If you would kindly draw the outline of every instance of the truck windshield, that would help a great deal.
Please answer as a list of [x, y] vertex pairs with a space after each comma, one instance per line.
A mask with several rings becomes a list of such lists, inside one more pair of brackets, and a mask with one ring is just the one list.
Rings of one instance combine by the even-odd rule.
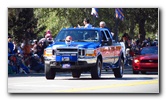
[[62, 42], [66, 40], [64, 39], [68, 36], [71, 36], [72, 37], [72, 41], [79, 42], [95, 42], [99, 41], [99, 35], [98, 31], [94, 30], [62, 30], [62, 32], [61, 30], [55, 39], [56, 42], [61, 41]]

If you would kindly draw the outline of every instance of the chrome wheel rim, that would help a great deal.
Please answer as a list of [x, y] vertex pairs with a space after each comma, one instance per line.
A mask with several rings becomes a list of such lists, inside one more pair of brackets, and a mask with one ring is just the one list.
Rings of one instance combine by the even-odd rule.
[[120, 73], [123, 77], [123, 60], [121, 60], [120, 69]]
[[98, 68], [97, 66], [98, 76], [101, 77], [101, 62], [98, 62]]

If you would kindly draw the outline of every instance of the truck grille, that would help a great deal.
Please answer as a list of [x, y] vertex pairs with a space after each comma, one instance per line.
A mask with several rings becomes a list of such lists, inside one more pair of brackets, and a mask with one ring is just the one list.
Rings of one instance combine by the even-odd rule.
[[[66, 55], [66, 53], [70, 54], [74, 53], [78, 53], [79, 58], [80, 57], [85, 56], [85, 49], [81, 49], [71, 48], [57, 48], [57, 53], [58, 55], [61, 54], [65, 53]], [[54, 50], [53, 49], [53, 53], [54, 55], [56, 51]]]
[[79, 53], [78, 51], [79, 56], [85, 56], [85, 49], [79, 49]]
[[57, 51], [62, 53], [63, 52], [68, 52], [73, 53], [74, 52], [78, 52], [78, 49], [72, 48], [58, 48]]

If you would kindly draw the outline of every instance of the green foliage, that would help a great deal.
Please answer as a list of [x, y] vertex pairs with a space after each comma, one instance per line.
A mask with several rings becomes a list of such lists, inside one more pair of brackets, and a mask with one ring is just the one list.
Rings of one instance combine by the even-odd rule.
[[33, 9], [31, 8], [9, 8], [8, 11], [8, 32], [13, 36], [16, 41], [22, 41], [22, 39], [29, 39], [35, 37], [36, 34], [34, 34], [34, 30], [36, 27], [37, 20], [34, 18]]
[[37, 23], [38, 31], [37, 29], [38, 33], [38, 36], [43, 37], [46, 31], [49, 30], [50, 30], [53, 36], [54, 36], [63, 28], [71, 26], [71, 22], [70, 24], [69, 21], [63, 16], [58, 16], [60, 9], [56, 8], [50, 8], [46, 9], [42, 8], [36, 8], [34, 14], [35, 12], [35, 16], [38, 20], [38, 25]]
[[[57, 36], [56, 35], [62, 28], [73, 27], [77, 27], [78, 24], [83, 25], [83, 19], [85, 18], [89, 18], [92, 25], [98, 27], [100, 21], [105, 21], [108, 28], [110, 28], [112, 32], [115, 32], [115, 9], [113, 8], [99, 8], [99, 18], [94, 18], [91, 14], [91, 8], [9, 8], [8, 11], [8, 29], [9, 33], [13, 35], [16, 40], [21, 41], [20, 39], [27, 38], [33, 39], [34, 38], [43, 37], [46, 31], [50, 30], [53, 36]], [[140, 34], [142, 38], [147, 37], [155, 38], [154, 35], [158, 30], [158, 9], [156, 8], [123, 8], [125, 19], [124, 17], [124, 22], [119, 20], [118, 27], [118, 32], [121, 37], [124, 32], [129, 33], [129, 35], [133, 38], [137, 38]]]
[[[127, 22], [129, 25], [130, 23], [129, 29], [131, 29], [130, 31], [130, 35], [134, 38], [137, 34], [137, 38], [139, 34], [140, 35], [142, 36], [140, 37], [143, 41], [144, 39], [147, 36], [145, 35], [154, 34], [152, 35], [156, 34], [157, 30], [158, 32], [158, 8], [135, 8], [133, 9], [125, 9], [125, 14], [127, 15], [125, 15], [128, 21]], [[153, 38], [152, 36], [151, 38]]]

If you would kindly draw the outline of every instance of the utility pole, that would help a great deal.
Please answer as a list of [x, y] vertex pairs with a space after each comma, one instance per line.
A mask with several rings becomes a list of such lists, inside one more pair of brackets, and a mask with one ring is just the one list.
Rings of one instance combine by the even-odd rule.
[[93, 17], [93, 26], [95, 26], [96, 21], [96, 17], [94, 15]]
[[115, 18], [115, 32], [116, 38], [115, 36], [115, 41], [118, 42], [118, 29], [119, 19], [117, 18]]

